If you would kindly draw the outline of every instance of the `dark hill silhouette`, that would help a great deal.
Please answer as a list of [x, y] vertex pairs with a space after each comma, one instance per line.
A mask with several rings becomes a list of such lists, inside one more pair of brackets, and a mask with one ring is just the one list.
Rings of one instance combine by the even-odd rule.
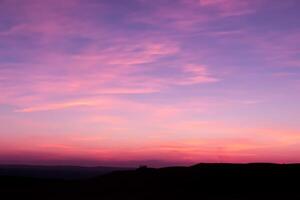
[[285, 199], [300, 199], [299, 183], [300, 179], [300, 165], [296, 164], [282, 165], [253, 163], [255, 164], [200, 164], [189, 167], [171, 167], [155, 169], [153, 168], [142, 167], [135, 170], [117, 171], [93, 178], [78, 180], [41, 179], [4, 176], [0, 178], [0, 194], [10, 199], [19, 197], [29, 199], [131, 199], [189, 199], [222, 200]]
[[131, 168], [113, 167], [106, 167], [102, 166], [96, 167], [90, 167], [68, 166], [50, 166], [28, 165], [0, 165], [0, 176], [13, 176], [33, 178], [37, 178], [58, 179], [74, 179], [91, 178], [97, 176], [106, 174], [114, 171], [121, 170], [128, 170]]

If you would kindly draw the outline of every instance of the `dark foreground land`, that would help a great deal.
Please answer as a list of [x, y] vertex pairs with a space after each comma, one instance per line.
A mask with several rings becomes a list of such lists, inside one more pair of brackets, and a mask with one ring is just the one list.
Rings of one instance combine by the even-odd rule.
[[94, 177], [87, 177], [80, 179], [50, 178], [24, 177], [1, 174], [0, 179], [0, 199], [23, 199], [42, 200], [46, 199], [61, 200], [73, 200], [81, 199], [85, 200], [94, 199], [130, 199], [134, 200], [153, 199], [193, 199], [216, 200], [247, 200], [266, 199], [270, 200], [275, 199], [300, 199], [300, 165], [296, 164], [285, 165], [265, 164], [201, 164], [189, 167], [173, 167], [156, 169], [148, 168], [141, 168], [134, 170], [129, 170], [117, 171]]

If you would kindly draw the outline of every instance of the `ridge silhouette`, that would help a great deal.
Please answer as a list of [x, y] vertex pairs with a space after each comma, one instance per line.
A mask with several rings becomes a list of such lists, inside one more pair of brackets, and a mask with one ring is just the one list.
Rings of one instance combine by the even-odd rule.
[[300, 195], [298, 183], [300, 179], [300, 164], [276, 164], [262, 163], [240, 164], [206, 164], [202, 163], [188, 167], [173, 167], [157, 168], [141, 167], [134, 170], [128, 170], [116, 171], [96, 177], [77, 180], [49, 179], [11, 176], [0, 176], [0, 195], [9, 199], [88, 199], [183, 199], [231, 200], [270, 199], [300, 199]]

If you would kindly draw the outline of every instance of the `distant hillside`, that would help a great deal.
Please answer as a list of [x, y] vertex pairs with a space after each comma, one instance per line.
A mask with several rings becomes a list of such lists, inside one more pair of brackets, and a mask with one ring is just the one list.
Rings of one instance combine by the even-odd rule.
[[74, 179], [91, 178], [97, 176], [103, 175], [115, 171], [123, 170], [127, 170], [130, 168], [114, 167], [89, 167], [67, 166], [42, 166], [22, 165], [0, 165], [0, 176], [11, 176], [20, 177], [37, 178], [60, 179]]
[[254, 164], [200, 164], [189, 167], [170, 167], [157, 169], [144, 167], [135, 170], [117, 171], [100, 176], [88, 179], [76, 180], [54, 180], [38, 179], [15, 177], [0, 177], [0, 193], [2, 196], [9, 195], [10, 199], [20, 197], [28, 199], [63, 199], [82, 199], [86, 200], [93, 199], [122, 199], [138, 200], [151, 199], [193, 199], [216, 200], [228, 200], [293, 199], [300, 199], [299, 185], [300, 175], [300, 165], [297, 164], [289, 165], [261, 164], [258, 163]]

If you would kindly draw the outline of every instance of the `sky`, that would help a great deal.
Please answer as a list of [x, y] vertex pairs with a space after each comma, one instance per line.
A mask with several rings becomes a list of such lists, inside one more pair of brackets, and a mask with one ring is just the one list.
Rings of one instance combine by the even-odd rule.
[[104, 165], [134, 166], [145, 164], [152, 166], [185, 165], [202, 162], [265, 162], [288, 163], [300, 162], [300, 1], [295, 0], [113, 0], [0, 0], [0, 163], [26, 164], [83, 165], [89, 166]]

